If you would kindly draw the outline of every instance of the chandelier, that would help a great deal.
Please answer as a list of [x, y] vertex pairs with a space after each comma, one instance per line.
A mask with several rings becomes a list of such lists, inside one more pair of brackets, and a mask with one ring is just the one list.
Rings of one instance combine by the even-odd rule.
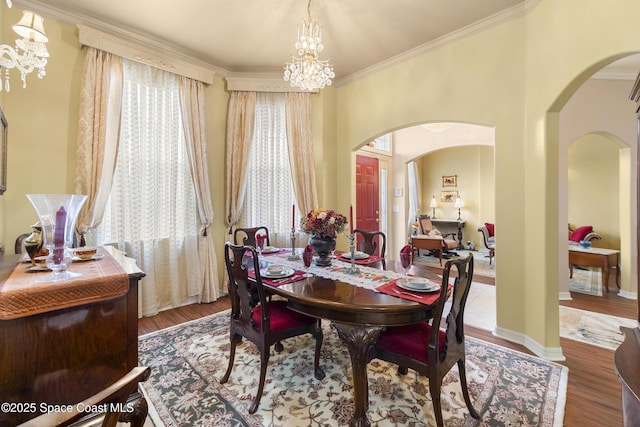
[[[0, 71], [4, 68], [4, 89], [8, 92], [10, 91], [9, 76], [9, 70], [16, 68], [20, 73], [23, 84], [23, 88], [26, 88], [26, 76], [38, 68], [38, 78], [43, 78], [45, 75], [45, 68], [49, 54], [46, 48], [46, 43], [48, 39], [44, 30], [43, 21], [42, 16], [30, 11], [24, 11], [21, 20], [13, 26], [13, 30], [23, 38], [15, 40], [15, 48], [5, 44], [0, 45]], [[12, 5], [11, 0], [5, 0], [9, 9]], [[0, 92], [2, 89], [2, 82], [0, 79]]]
[[317, 21], [312, 20], [310, 10], [311, 0], [309, 0], [307, 8], [307, 19], [297, 26], [297, 40], [295, 44], [297, 51], [297, 57], [292, 54], [292, 61], [287, 63], [284, 70], [284, 80], [289, 81], [292, 87], [298, 87], [304, 90], [312, 91], [324, 88], [326, 84], [330, 86], [335, 75], [333, 68], [329, 65], [327, 60], [318, 60], [318, 53], [322, 51], [324, 47], [322, 43], [322, 33], [320, 25]]

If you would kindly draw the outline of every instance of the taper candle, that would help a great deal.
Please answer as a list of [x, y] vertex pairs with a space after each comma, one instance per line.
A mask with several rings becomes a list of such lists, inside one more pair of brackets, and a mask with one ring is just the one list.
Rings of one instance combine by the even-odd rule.
[[295, 204], [293, 204], [292, 207], [292, 231], [295, 231]]

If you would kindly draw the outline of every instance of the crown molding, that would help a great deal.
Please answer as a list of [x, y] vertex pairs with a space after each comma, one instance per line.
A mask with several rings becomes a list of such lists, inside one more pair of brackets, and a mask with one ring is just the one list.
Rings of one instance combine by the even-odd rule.
[[525, 15], [534, 9], [543, 0], [529, 0], [519, 5], [512, 7], [439, 38], [402, 53], [344, 77], [336, 81], [336, 88], [345, 85], [399, 63], [404, 62], [451, 43], [511, 20]]
[[[301, 92], [305, 93], [309, 91], [299, 89], [291, 86], [289, 82], [285, 82], [282, 75], [235, 75], [226, 77], [227, 87], [226, 86], [227, 91], [240, 91], [263, 92]], [[319, 91], [315, 90], [310, 93], [316, 93]]]
[[[68, 25], [75, 25], [81, 34], [84, 27], [84, 41], [80, 40], [81, 44], [98, 48], [137, 61], [152, 65], [170, 72], [177, 72], [173, 70], [183, 70], [179, 74], [211, 84], [216, 73], [222, 76], [228, 75], [229, 71], [201, 60], [196, 55], [180, 46], [175, 45], [170, 42], [138, 34], [105, 22], [97, 20], [85, 15], [63, 10], [39, 0], [13, 0], [14, 5], [34, 11], [46, 17]], [[102, 47], [93, 45], [102, 43]]]

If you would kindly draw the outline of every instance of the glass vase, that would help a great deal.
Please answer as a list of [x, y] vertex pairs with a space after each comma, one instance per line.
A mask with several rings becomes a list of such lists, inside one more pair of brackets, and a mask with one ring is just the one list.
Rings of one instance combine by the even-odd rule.
[[38, 215], [42, 229], [43, 244], [49, 251], [45, 265], [53, 272], [37, 280], [41, 282], [58, 282], [68, 280], [80, 276], [79, 273], [66, 271], [73, 260], [70, 251], [72, 245], [76, 221], [81, 208], [88, 196], [84, 195], [58, 194], [27, 194], [28, 198], [34, 207]]

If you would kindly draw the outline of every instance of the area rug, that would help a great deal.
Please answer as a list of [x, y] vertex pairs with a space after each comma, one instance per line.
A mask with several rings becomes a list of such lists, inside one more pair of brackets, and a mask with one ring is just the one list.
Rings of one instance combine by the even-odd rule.
[[[479, 275], [487, 277], [495, 277], [495, 269], [496, 257], [491, 258], [493, 263], [489, 264], [488, 251], [479, 250], [477, 251], [455, 250], [459, 257], [466, 257], [471, 253], [474, 257], [474, 275]], [[414, 259], [414, 264], [425, 265], [431, 267], [442, 268], [440, 265], [440, 261], [438, 257], [431, 256], [426, 254], [426, 251], [422, 250], [420, 256], [416, 256]], [[443, 257], [443, 266], [446, 261]]]
[[[560, 337], [569, 339], [609, 349], [614, 350], [623, 342], [624, 336], [620, 330], [620, 326], [636, 327], [636, 320], [629, 319], [562, 306], [559, 306]], [[477, 328], [493, 332], [496, 325], [496, 303], [495, 286], [480, 283], [472, 282], [465, 311], [465, 324]], [[449, 301], [444, 309], [448, 309]]]
[[601, 268], [597, 267], [590, 267], [580, 268], [574, 267], [573, 272], [573, 277], [568, 279], [568, 286], [570, 291], [582, 293], [590, 295], [599, 296], [603, 296], [602, 277]]
[[634, 328], [638, 325], [635, 320], [581, 310], [569, 307], [560, 306], [560, 336], [566, 338], [605, 348], [615, 350], [624, 340], [624, 335], [619, 328], [623, 326]]
[[[320, 382], [313, 377], [313, 338], [304, 336], [283, 341], [284, 350], [278, 354], [272, 349], [264, 392], [258, 412], [252, 416], [247, 413], [257, 387], [259, 356], [255, 346], [245, 341], [238, 346], [234, 368], [228, 383], [220, 385], [218, 380], [227, 368], [229, 347], [228, 310], [221, 313], [140, 337], [139, 342], [140, 365], [151, 367], [151, 378], [142, 385], [152, 407], [150, 412], [155, 426], [336, 426], [347, 425], [353, 413], [352, 382], [349, 354], [327, 322], [323, 322], [324, 340], [320, 362], [327, 376]], [[482, 421], [478, 422], [469, 416], [461, 393], [457, 369], [453, 369], [445, 379], [442, 394], [443, 414], [447, 425], [464, 426], [561, 426], [563, 421], [568, 368], [522, 353], [467, 337], [467, 368], [470, 393], [475, 406], [482, 411]], [[368, 364], [370, 404], [368, 414], [372, 426], [435, 426], [427, 380], [410, 371], [406, 376], [398, 376], [395, 365], [375, 360]]]

